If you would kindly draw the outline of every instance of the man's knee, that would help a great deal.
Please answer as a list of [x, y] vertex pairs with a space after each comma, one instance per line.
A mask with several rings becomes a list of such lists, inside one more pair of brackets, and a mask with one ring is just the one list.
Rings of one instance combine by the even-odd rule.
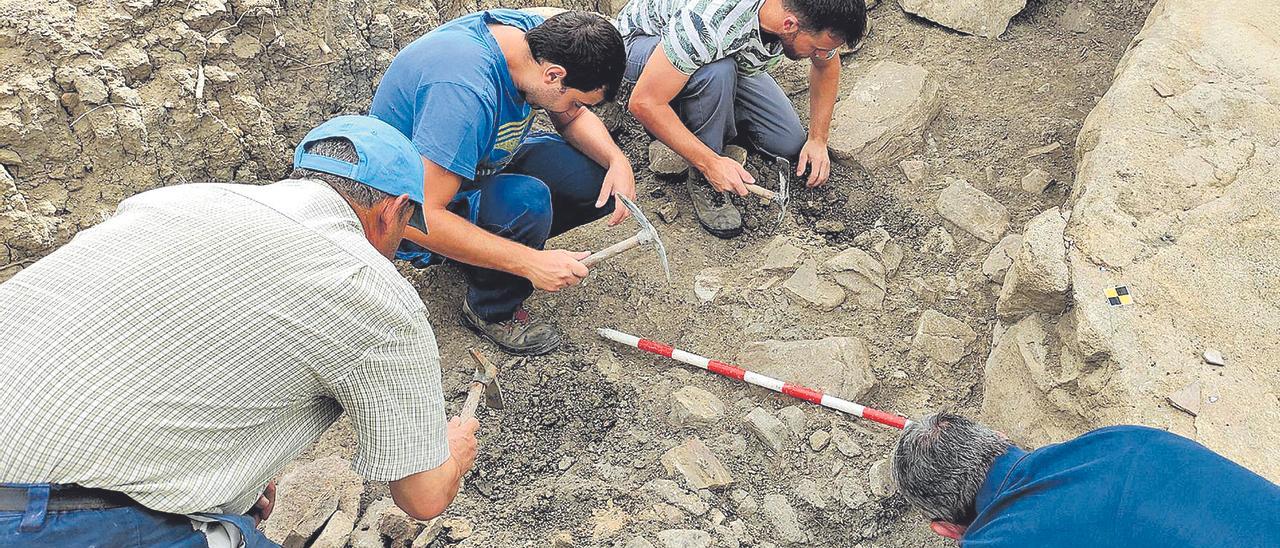
[[504, 174], [481, 192], [479, 224], [488, 231], [528, 245], [541, 245], [547, 237], [552, 223], [552, 210], [550, 190], [540, 179], [528, 175]]

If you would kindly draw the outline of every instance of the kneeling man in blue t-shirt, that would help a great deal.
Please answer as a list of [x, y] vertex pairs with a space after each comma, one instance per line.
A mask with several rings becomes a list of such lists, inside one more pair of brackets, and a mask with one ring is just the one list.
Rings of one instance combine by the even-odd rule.
[[[464, 324], [510, 353], [535, 356], [557, 348], [562, 336], [548, 323], [531, 321], [523, 304], [536, 288], [552, 292], [579, 283], [589, 272], [581, 262], [589, 253], [542, 249], [549, 238], [612, 213], [611, 226], [624, 220], [628, 210], [614, 205], [613, 194], [635, 198], [635, 179], [629, 162], [599, 119], [585, 107], [612, 99], [622, 79], [626, 55], [619, 32], [602, 16], [584, 12], [565, 12], [549, 18], [513, 10], [497, 9], [460, 17], [431, 31], [402, 50], [385, 73], [374, 97], [370, 113], [407, 134], [424, 158], [425, 178], [421, 211], [412, 218], [397, 256], [421, 267], [451, 259], [460, 262], [469, 287], [461, 309]], [[546, 111], [559, 134], [530, 133], [534, 108]]]
[[1117, 426], [1094, 430], [1072, 440], [1025, 452], [1002, 434], [960, 416], [940, 412], [908, 425], [898, 442], [893, 458], [893, 475], [905, 498], [928, 518], [935, 533], [959, 540], [961, 548], [996, 547], [1117, 547], [1132, 548], [1280, 547], [1280, 486], [1186, 438], [1160, 430], [1137, 426]]

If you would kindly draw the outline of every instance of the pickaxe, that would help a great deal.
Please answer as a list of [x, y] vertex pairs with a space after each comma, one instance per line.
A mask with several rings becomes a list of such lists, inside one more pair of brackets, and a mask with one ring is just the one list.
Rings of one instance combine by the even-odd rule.
[[486, 407], [493, 409], [505, 409], [505, 399], [500, 385], [497, 380], [498, 371], [496, 366], [482, 354], [474, 348], [468, 350], [477, 363], [468, 394], [461, 411], [460, 416], [464, 421], [474, 418], [482, 393]]
[[778, 163], [779, 169], [779, 188], [776, 192], [754, 184], [745, 184], [748, 191], [778, 204], [780, 211], [776, 222], [780, 225], [785, 216], [790, 198], [789, 187], [791, 165], [789, 161], [784, 158], [778, 157], [774, 159]]
[[654, 226], [647, 218], [636, 204], [625, 196], [617, 193], [615, 196], [629, 211], [641, 228], [636, 235], [621, 241], [589, 256], [580, 262], [586, 266], [590, 267], [599, 262], [620, 254], [640, 245], [647, 244], [652, 244], [658, 255], [669, 285], [671, 278], [666, 250]]

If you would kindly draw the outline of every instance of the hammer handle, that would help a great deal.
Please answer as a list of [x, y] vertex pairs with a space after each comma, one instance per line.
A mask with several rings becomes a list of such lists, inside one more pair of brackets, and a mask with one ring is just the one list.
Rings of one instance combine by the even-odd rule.
[[583, 265], [590, 267], [597, 263], [627, 251], [639, 245], [641, 235], [637, 234], [591, 255], [581, 261]]
[[467, 397], [459, 416], [464, 421], [475, 418], [475, 414], [480, 400], [484, 390], [484, 385], [478, 382], [474, 382], [469, 386]]
[[746, 189], [751, 193], [770, 200], [775, 200], [777, 196], [776, 192], [754, 184], [745, 184]]

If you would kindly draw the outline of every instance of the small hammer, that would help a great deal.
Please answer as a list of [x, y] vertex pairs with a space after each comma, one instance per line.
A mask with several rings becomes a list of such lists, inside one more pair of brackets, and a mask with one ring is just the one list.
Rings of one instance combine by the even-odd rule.
[[471, 385], [468, 390], [468, 394], [461, 411], [460, 416], [464, 421], [474, 418], [482, 394], [483, 394], [486, 407], [493, 409], [505, 409], [505, 400], [502, 389], [497, 380], [497, 367], [476, 349], [472, 348], [468, 351], [477, 363], [473, 376]]
[[627, 251], [642, 244], [652, 244], [657, 253], [669, 284], [671, 279], [667, 255], [665, 248], [656, 229], [636, 204], [625, 196], [617, 193], [615, 197], [628, 209], [640, 228], [637, 234], [589, 256], [581, 261], [583, 265], [590, 267], [597, 263]]
[[775, 157], [775, 161], [778, 165], [779, 184], [779, 188], [776, 192], [754, 184], [745, 184], [746, 189], [751, 193], [769, 200], [778, 204], [780, 209], [778, 217], [776, 222], [780, 225], [785, 216], [790, 198], [789, 186], [791, 165], [787, 159], [779, 157]]

